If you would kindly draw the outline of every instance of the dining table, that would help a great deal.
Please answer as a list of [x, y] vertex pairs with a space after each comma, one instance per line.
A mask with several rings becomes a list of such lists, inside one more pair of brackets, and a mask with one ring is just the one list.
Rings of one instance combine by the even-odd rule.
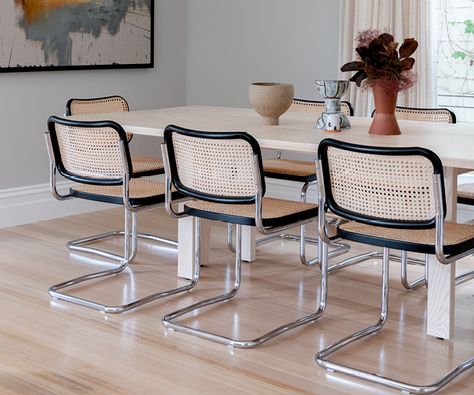
[[[446, 220], [455, 222], [457, 213], [457, 175], [474, 170], [474, 124], [463, 123], [453, 124], [400, 120], [401, 135], [372, 135], [368, 133], [371, 122], [371, 118], [357, 117], [350, 117], [351, 129], [342, 131], [326, 131], [315, 128], [317, 117], [311, 114], [292, 112], [287, 112], [281, 116], [279, 125], [266, 125], [263, 120], [253, 109], [195, 105], [166, 108], [105, 114], [77, 115], [70, 118], [77, 120], [111, 120], [120, 124], [126, 132], [141, 135], [162, 137], [166, 126], [172, 124], [191, 129], [220, 132], [225, 131], [245, 131], [255, 137], [262, 149], [287, 151], [310, 155], [315, 158], [319, 143], [327, 137], [347, 142], [380, 147], [425, 147], [436, 153], [443, 163], [447, 207]], [[454, 334], [455, 310], [455, 264], [443, 265], [433, 255], [428, 261], [428, 274], [429, 282], [427, 304], [427, 334], [441, 339], [451, 339]], [[193, 219], [189, 217], [178, 220], [178, 277], [191, 278], [194, 270], [194, 252]], [[244, 234], [243, 259], [251, 261], [255, 258], [255, 236], [253, 228], [246, 228]], [[210, 228], [208, 223], [202, 228], [201, 248], [205, 261], [209, 250]]]

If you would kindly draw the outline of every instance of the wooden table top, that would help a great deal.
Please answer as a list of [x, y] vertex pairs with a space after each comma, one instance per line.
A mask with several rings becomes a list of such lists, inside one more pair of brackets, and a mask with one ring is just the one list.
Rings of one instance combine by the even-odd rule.
[[280, 117], [280, 124], [276, 126], [264, 125], [263, 120], [253, 109], [201, 106], [183, 106], [162, 109], [104, 114], [73, 116], [77, 120], [102, 120], [107, 119], [115, 121], [122, 125], [127, 132], [152, 136], [162, 136], [165, 126], [172, 124], [192, 129], [215, 131], [247, 131], [257, 139], [262, 148], [309, 153], [316, 153], [319, 141], [329, 137], [344, 141], [367, 145], [397, 147], [419, 146], [428, 148], [437, 153], [446, 167], [474, 169], [474, 124], [445, 124], [428, 122], [399, 120], [399, 124], [402, 134], [397, 136], [369, 136], [368, 131], [371, 122], [371, 118], [350, 117], [352, 129], [347, 131], [339, 132], [322, 131], [314, 127], [317, 118], [313, 115], [293, 112], [288, 112]]

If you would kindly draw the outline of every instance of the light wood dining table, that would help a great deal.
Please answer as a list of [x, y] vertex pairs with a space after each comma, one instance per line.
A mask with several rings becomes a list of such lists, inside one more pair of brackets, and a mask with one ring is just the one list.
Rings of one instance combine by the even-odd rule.
[[[329, 137], [348, 142], [374, 146], [395, 147], [406, 147], [419, 146], [429, 148], [437, 154], [443, 162], [447, 205], [447, 220], [455, 222], [457, 211], [457, 175], [474, 169], [474, 124], [445, 124], [415, 121], [399, 121], [402, 134], [397, 136], [374, 136], [368, 134], [371, 118], [350, 117], [351, 130], [339, 132], [322, 131], [315, 128], [316, 119], [313, 115], [293, 112], [288, 112], [281, 116], [279, 125], [271, 126], [264, 124], [262, 118], [251, 109], [202, 106], [184, 106], [161, 109], [93, 115], [79, 115], [71, 118], [78, 120], [112, 120], [121, 124], [126, 131], [134, 134], [161, 137], [166, 126], [172, 124], [192, 129], [212, 131], [246, 131], [256, 138], [262, 148], [275, 150], [299, 152], [315, 156], [320, 141]], [[428, 269], [429, 283], [428, 293], [427, 334], [448, 340], [454, 336], [454, 316], [455, 264], [443, 265], [431, 256]], [[193, 272], [193, 259], [194, 241], [192, 237], [193, 221], [191, 217], [180, 220], [178, 235], [179, 244], [178, 261], [178, 276], [190, 278]], [[254, 234], [247, 230], [246, 237], [247, 243], [243, 250], [244, 259], [251, 261], [254, 257]], [[203, 250], [208, 252], [209, 238], [209, 225], [203, 229]]]

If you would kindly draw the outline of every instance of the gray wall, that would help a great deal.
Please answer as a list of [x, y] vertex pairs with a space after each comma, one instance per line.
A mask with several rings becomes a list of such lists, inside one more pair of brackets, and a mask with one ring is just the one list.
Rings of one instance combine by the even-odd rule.
[[[339, 1], [307, 0], [156, 0], [155, 37], [155, 68], [147, 70], [100, 70], [60, 72], [8, 73], [0, 74], [0, 120], [2, 139], [0, 145], [0, 190], [44, 183], [48, 181], [48, 160], [43, 138], [47, 117], [52, 114], [62, 114], [67, 98], [102, 96], [116, 93], [125, 96], [134, 110], [196, 103], [235, 106], [248, 106], [247, 89], [249, 82], [259, 80], [289, 82], [295, 84], [295, 95], [304, 98], [316, 98], [313, 79], [335, 78], [337, 74], [337, 53], [339, 10]], [[159, 144], [155, 140], [135, 135], [132, 147], [133, 153], [153, 154], [158, 152]]]
[[[154, 108], [186, 104], [186, 42], [187, 0], [155, 0], [155, 69], [64, 71], [0, 74], [0, 123], [1, 127], [0, 160], [0, 190], [21, 186], [40, 184], [48, 181], [48, 161], [43, 137], [48, 116], [52, 114], [63, 114], [66, 100], [71, 97], [88, 97], [120, 94], [126, 97], [132, 109]], [[136, 152], [157, 154], [159, 150], [158, 142], [141, 137], [135, 136], [131, 149]]]
[[187, 100], [188, 104], [204, 104], [248, 107], [247, 88], [251, 81], [263, 81], [290, 82], [295, 85], [295, 96], [302, 98], [319, 98], [314, 86], [314, 79], [337, 79], [338, 62], [339, 0], [188, 0], [188, 25]]

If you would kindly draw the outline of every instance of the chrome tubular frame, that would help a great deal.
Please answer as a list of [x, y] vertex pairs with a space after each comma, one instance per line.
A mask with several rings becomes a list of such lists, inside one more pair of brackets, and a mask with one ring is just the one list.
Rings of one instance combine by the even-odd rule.
[[[124, 312], [161, 298], [186, 291], [192, 289], [197, 283], [199, 279], [199, 268], [195, 267], [195, 272], [192, 280], [188, 284], [172, 289], [152, 294], [132, 302], [121, 305], [112, 306], [68, 294], [59, 291], [88, 281], [118, 274], [125, 270], [131, 261], [129, 258], [125, 258], [118, 267], [85, 275], [79, 277], [50, 287], [48, 291], [53, 299], [68, 301], [82, 306], [91, 308], [106, 313], [114, 314]], [[136, 239], [136, 223], [133, 219], [134, 215], [125, 207], [125, 232], [126, 234], [124, 246], [124, 257], [131, 257], [135, 254], [130, 250], [133, 250], [133, 240]]]
[[433, 384], [427, 385], [417, 385], [411, 384], [381, 376], [377, 374], [355, 369], [345, 365], [329, 361], [328, 358], [337, 351], [352, 343], [377, 333], [382, 329], [387, 319], [388, 313], [388, 307], [389, 265], [390, 257], [388, 248], [383, 248], [382, 271], [382, 285], [381, 308], [380, 318], [377, 323], [344, 338], [317, 353], [315, 359], [318, 364], [331, 372], [340, 372], [351, 376], [396, 389], [407, 393], [424, 394], [428, 394], [438, 391], [456, 377], [467, 370], [474, 366], [474, 358], [469, 359], [464, 362], [453, 369]]
[[[85, 275], [51, 286], [48, 291], [53, 300], [63, 300], [106, 313], [114, 314], [124, 312], [135, 308], [155, 300], [192, 289], [197, 283], [199, 279], [199, 267], [196, 267], [192, 280], [188, 284], [164, 291], [158, 292], [128, 303], [121, 305], [107, 305], [94, 301], [65, 293], [59, 291], [88, 281], [118, 274], [124, 271], [130, 262], [135, 258], [137, 246], [136, 243], [137, 238], [136, 219], [137, 211], [164, 205], [162, 203], [143, 207], [135, 207], [130, 204], [129, 197], [129, 185], [128, 166], [125, 153], [125, 142], [121, 145], [123, 163], [125, 172], [123, 178], [123, 197], [125, 213], [124, 236], [124, 252], [123, 257], [117, 256], [121, 263], [118, 267]], [[51, 177], [53, 189], [57, 194], [56, 188], [55, 179], [56, 168], [53, 158], [51, 162], [53, 172]], [[46, 137], [48, 144], [49, 142], [49, 136]], [[103, 256], [109, 253], [103, 252]]]
[[51, 142], [51, 138], [49, 132], [46, 132], [44, 136], [47, 148], [47, 150], [50, 162], [50, 178], [49, 176], [50, 184], [50, 191], [54, 198], [58, 200], [68, 200], [73, 198], [70, 194], [66, 195], [60, 194], [57, 189], [56, 179], [57, 171], [53, 150]]
[[[401, 262], [401, 281], [403, 286], [409, 290], [414, 290], [422, 286], [428, 287], [428, 269], [427, 265], [429, 257], [426, 253], [424, 259], [411, 258], [407, 256], [406, 251], [401, 251], [401, 257], [390, 254], [390, 261]], [[364, 261], [368, 259], [382, 259], [382, 253], [375, 251], [348, 258], [341, 262], [329, 266], [328, 270], [329, 274], [335, 270], [347, 267]], [[437, 219], [441, 230], [437, 232], [437, 244], [437, 248], [440, 252], [436, 254], [441, 263], [452, 262], [465, 256], [470, 255], [470, 253], [466, 253], [460, 256], [459, 255], [454, 258], [446, 258], [444, 254], [442, 245], [443, 235], [444, 217], [441, 211], [441, 217]], [[411, 282], [408, 279], [408, 264], [422, 266], [424, 266], [424, 275]], [[454, 284], [459, 285], [474, 278], [474, 270], [457, 275]], [[434, 181], [435, 185], [440, 185], [439, 176], [435, 176]], [[438, 204], [440, 210], [443, 210], [441, 200]], [[318, 174], [318, 177], [322, 177], [322, 174]], [[439, 195], [438, 200], [443, 199]], [[320, 188], [318, 193], [322, 193]]]
[[[301, 263], [306, 266], [311, 267], [317, 265], [321, 265], [321, 260], [319, 252], [317, 258], [309, 259], [306, 256], [306, 243], [318, 245], [320, 241], [318, 238], [310, 238], [306, 237], [306, 230], [305, 226], [310, 220], [297, 223], [290, 226], [285, 226], [278, 228], [274, 228], [269, 231], [263, 226], [262, 219], [262, 201], [263, 197], [257, 194], [256, 205], [256, 226], [259, 231], [269, 236], [263, 237], [256, 241], [256, 246], [275, 240], [288, 240], [300, 242], [300, 249], [299, 254]], [[330, 258], [339, 256], [349, 251], [350, 247], [348, 244], [331, 241], [329, 245], [336, 248], [328, 253]], [[229, 222], [227, 236], [227, 246], [230, 251], [235, 252], [235, 247], [233, 243], [233, 226]], [[301, 191], [300, 202], [306, 202], [306, 196], [309, 185], [317, 184], [316, 180], [304, 184]], [[300, 236], [284, 233], [282, 231], [292, 228], [300, 224]], [[256, 176], [256, 191], [262, 191], [262, 181]], [[255, 174], [258, 174], [258, 159], [254, 157], [254, 164]]]
[[[234, 282], [233, 287], [230, 291], [220, 295], [206, 299], [165, 315], [162, 319], [163, 325], [167, 328], [196, 336], [232, 347], [239, 348], [251, 348], [256, 347], [271, 339], [292, 329], [317, 320], [323, 313], [326, 307], [327, 293], [327, 261], [322, 263], [321, 268], [322, 272], [320, 289], [319, 306], [316, 312], [280, 326], [263, 335], [253, 339], [247, 340], [236, 339], [221, 335], [205, 330], [196, 328], [178, 323], [176, 319], [184, 315], [194, 312], [204, 307], [227, 301], [236, 296], [240, 288], [241, 278], [241, 264], [242, 260], [241, 256], [242, 244], [242, 225], [236, 224], [236, 236], [235, 259]], [[258, 165], [258, 156], [254, 155], [254, 166], [256, 199], [255, 208], [256, 206], [255, 219], [256, 225], [259, 230], [266, 234], [276, 233], [288, 228], [310, 222], [311, 220], [299, 221], [291, 225], [283, 226], [270, 229], [264, 227], [262, 223], [262, 202], [263, 194], [262, 181], [259, 176]], [[200, 266], [201, 222], [200, 218], [196, 216], [195, 227], [195, 238], [196, 238], [194, 259], [196, 268]], [[327, 245], [322, 242], [321, 249], [327, 252]], [[164, 158], [166, 153], [164, 150]]]
[[423, 285], [428, 286], [428, 267], [429, 255], [425, 254], [425, 258], [424, 263], [421, 263], [421, 265], [424, 265], [424, 274], [417, 279], [411, 282], [408, 281], [408, 264], [409, 260], [408, 255], [406, 251], [401, 251], [401, 280], [402, 284], [406, 289], [410, 290], [414, 290]]
[[[382, 277], [381, 310], [379, 320], [375, 324], [348, 336], [324, 349], [318, 352], [315, 357], [317, 363], [329, 371], [342, 373], [374, 383], [382, 385], [409, 393], [426, 394], [436, 392], [442, 388], [455, 378], [472, 367], [474, 367], [474, 358], [468, 359], [447, 373], [433, 384], [427, 385], [415, 385], [396, 380], [365, 371], [356, 369], [345, 365], [329, 361], [328, 358], [337, 351], [352, 343], [378, 333], [383, 327], [388, 317], [389, 275], [389, 262], [391, 258], [389, 249], [384, 247], [382, 257]], [[471, 254], [472, 250], [463, 253], [455, 256], [445, 257], [443, 250], [444, 215], [443, 210], [442, 199], [441, 180], [439, 175], [435, 175], [434, 178], [436, 212], [436, 254], [441, 263], [448, 264], [462, 257]], [[320, 217], [318, 223], [318, 229], [320, 236], [323, 240], [327, 238], [325, 226], [324, 210], [320, 208]], [[320, 201], [320, 207], [325, 204], [324, 189]], [[401, 259], [407, 261], [406, 253]], [[324, 256], [322, 260], [326, 260]]]
[[[296, 241], [300, 242], [300, 260], [303, 265], [310, 267], [321, 264], [321, 260], [320, 255], [312, 259], [306, 259], [306, 243], [319, 245], [319, 240], [316, 238], [306, 238], [303, 234], [305, 231], [305, 225], [301, 225], [300, 229], [303, 237], [285, 233], [281, 233], [274, 235], [270, 235], [259, 239], [255, 242], [257, 247], [270, 241], [277, 240], [283, 240]], [[344, 254], [350, 250], [349, 244], [331, 241], [330, 247], [337, 247], [329, 252], [329, 258], [337, 257]], [[233, 242], [233, 225], [229, 223], [228, 225], [227, 240], [227, 246], [229, 250], [235, 253], [235, 246]], [[331, 271], [331, 267], [329, 267], [329, 271]]]
[[[402, 251], [402, 255], [401, 262], [402, 262], [401, 271], [401, 281], [404, 287], [409, 290], [413, 290], [423, 285], [427, 288], [429, 283], [428, 278], [428, 265], [429, 255], [425, 255], [425, 259], [424, 262], [418, 260], [414, 258], [406, 258], [406, 251]], [[407, 264], [411, 264], [420, 265], [424, 266], [424, 275], [410, 283], [407, 278], [407, 271], [408, 267]], [[474, 278], [474, 270], [457, 275], [455, 279], [455, 284], [456, 286], [468, 281]], [[391, 255], [390, 260], [397, 260], [395, 256]], [[404, 253], [405, 257], [403, 257]]]
[[[232, 347], [239, 348], [251, 348], [256, 347], [271, 339], [292, 329], [315, 321], [321, 317], [326, 308], [327, 294], [327, 261], [322, 264], [322, 270], [319, 300], [319, 306], [316, 312], [280, 326], [263, 335], [251, 340], [244, 340], [232, 338], [217, 334], [212, 332], [191, 327], [175, 322], [176, 319], [182, 316], [195, 311], [201, 308], [232, 299], [237, 294], [240, 287], [241, 277], [241, 241], [242, 225], [236, 225], [236, 242], [235, 275], [233, 288], [227, 293], [198, 302], [179, 310], [165, 315], [162, 320], [163, 324], [167, 328], [196, 336]], [[195, 267], [200, 267], [200, 218], [196, 218], [196, 226], [195, 230], [196, 234]], [[322, 249], [327, 251], [327, 245], [323, 244]]]
[[[305, 243], [314, 244], [318, 244], [318, 238], [310, 238], [306, 237], [305, 224], [300, 226], [300, 236], [296, 235], [283, 233], [276, 234], [261, 238], [256, 241], [257, 246], [275, 240], [281, 239], [285, 240], [300, 241], [300, 257], [302, 261], [305, 266], [307, 261], [305, 255]], [[300, 202], [306, 202], [307, 189], [311, 185], [317, 184], [317, 181], [312, 181], [304, 183], [304, 184], [301, 190], [300, 197]]]
[[[121, 261], [125, 258], [120, 255], [94, 247], [86, 246], [85, 245], [116, 237], [126, 236], [124, 230], [115, 230], [117, 231], [112, 231], [95, 235], [89, 236], [67, 242], [66, 246], [69, 250], [78, 252], [94, 254], [117, 261]], [[137, 232], [132, 243], [133, 244], [132, 253], [128, 260], [132, 262], [136, 254], [136, 248], [137, 242], [136, 238], [148, 240], [165, 244], [177, 247], [178, 245], [177, 241], [164, 238], [146, 233], [141, 233]], [[134, 221], [136, 221], [136, 213], [133, 213]]]
[[[66, 246], [69, 250], [74, 251], [93, 254], [121, 262], [126, 257], [94, 247], [86, 246], [88, 244], [105, 240], [110, 238], [122, 236], [125, 237], [125, 230], [116, 230], [76, 239], [66, 243]], [[49, 133], [45, 133], [45, 137], [50, 163], [50, 190], [54, 198], [58, 200], [68, 200], [74, 198], [70, 194], [64, 195], [60, 194], [57, 189], [56, 178], [57, 171]], [[149, 240], [177, 247], [177, 241], [164, 238], [150, 234], [137, 232], [132, 241], [132, 253], [128, 260], [132, 262], [136, 254], [137, 237], [143, 239]], [[131, 211], [135, 213], [138, 210], [128, 205]], [[133, 221], [136, 221], [136, 217], [134, 214]]]
[[[167, 148], [166, 144], [162, 143], [161, 146], [162, 155], [165, 172], [165, 208], [167, 212], [172, 218], [178, 219], [189, 216], [184, 212], [177, 212], [173, 209], [172, 188], [171, 178], [170, 176], [171, 172]], [[184, 200], [190, 200], [189, 198]]]

